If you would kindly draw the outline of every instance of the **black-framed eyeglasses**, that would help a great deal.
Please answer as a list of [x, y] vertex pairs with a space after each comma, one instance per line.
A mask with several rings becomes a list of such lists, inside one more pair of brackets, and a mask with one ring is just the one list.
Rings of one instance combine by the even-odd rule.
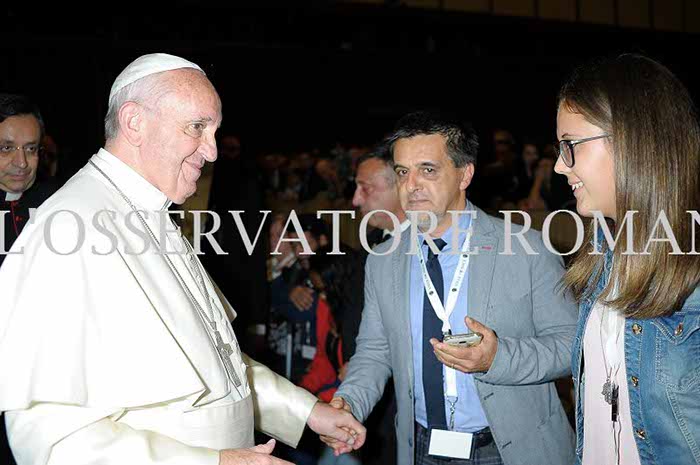
[[559, 140], [557, 146], [558, 150], [558, 154], [561, 158], [565, 165], [570, 168], [574, 166], [575, 162], [574, 153], [574, 147], [579, 144], [603, 138], [612, 137], [608, 134], [603, 134], [597, 136], [576, 140]]

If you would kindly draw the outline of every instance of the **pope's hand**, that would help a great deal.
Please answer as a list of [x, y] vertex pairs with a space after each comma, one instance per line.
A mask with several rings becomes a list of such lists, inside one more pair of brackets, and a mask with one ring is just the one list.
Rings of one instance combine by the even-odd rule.
[[307, 423], [312, 430], [320, 435], [321, 440], [328, 445], [333, 448], [336, 456], [345, 453], [358, 449], [364, 444], [366, 437], [366, 430], [364, 426], [356, 420], [350, 411], [350, 407], [345, 403], [343, 399], [335, 397], [330, 404], [321, 402], [317, 402], [312, 411]]
[[276, 440], [272, 439], [265, 444], [261, 444], [251, 448], [245, 449], [229, 449], [220, 451], [220, 460], [219, 465], [293, 465], [292, 463], [275, 457], [270, 455], [274, 449]]
[[481, 343], [472, 347], [460, 347], [454, 346], [441, 342], [434, 338], [429, 340], [432, 345], [436, 356], [443, 364], [454, 369], [465, 373], [486, 372], [491, 366], [495, 357], [498, 345], [498, 339], [494, 331], [477, 321], [467, 317], [465, 322], [472, 332], [480, 332], [483, 336]]

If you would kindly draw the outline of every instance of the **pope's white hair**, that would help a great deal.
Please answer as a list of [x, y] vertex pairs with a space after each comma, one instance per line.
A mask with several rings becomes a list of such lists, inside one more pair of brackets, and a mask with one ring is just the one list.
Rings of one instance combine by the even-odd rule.
[[108, 109], [105, 119], [105, 137], [106, 141], [114, 139], [117, 135], [120, 129], [119, 118], [119, 110], [126, 102], [133, 102], [149, 106], [155, 108], [158, 101], [168, 90], [167, 80], [162, 76], [167, 73], [157, 73], [140, 79], [126, 86], [115, 93], [109, 101]]

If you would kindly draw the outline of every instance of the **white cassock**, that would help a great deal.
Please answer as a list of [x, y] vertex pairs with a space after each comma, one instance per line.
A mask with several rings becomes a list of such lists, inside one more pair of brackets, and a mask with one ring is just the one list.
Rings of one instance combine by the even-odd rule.
[[[236, 315], [203, 270], [198, 259], [181, 253], [169, 255], [171, 264], [153, 247], [140, 255], [148, 236], [130, 206], [100, 170], [106, 174], [138, 210], [144, 210], [147, 224], [168, 252], [183, 251], [186, 246], [174, 223], [161, 214], [171, 204], [165, 195], [109, 152], [100, 149], [90, 163], [39, 208], [32, 224], [27, 226], [11, 250], [24, 254], [8, 256], [0, 272], [0, 411], [5, 411], [9, 440], [19, 465], [147, 464], [190, 465], [219, 464], [218, 450], [253, 446], [253, 417], [258, 429], [291, 445], [296, 445], [317, 398], [241, 354], [229, 321]], [[234, 373], [227, 375], [210, 323], [215, 322], [222, 339], [232, 349], [229, 357]], [[112, 252], [112, 236], [117, 247]]]

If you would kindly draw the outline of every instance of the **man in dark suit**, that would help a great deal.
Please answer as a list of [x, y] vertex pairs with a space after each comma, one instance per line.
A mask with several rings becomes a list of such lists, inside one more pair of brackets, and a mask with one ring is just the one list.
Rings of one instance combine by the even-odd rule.
[[[53, 193], [53, 186], [35, 183], [44, 129], [44, 123], [37, 106], [24, 96], [8, 94], [0, 94], [0, 213], [3, 223], [0, 256], [0, 266], [15, 241], [30, 218], [30, 210], [36, 208]], [[14, 464], [5, 433], [4, 418], [0, 418], [0, 464]]]
[[55, 190], [49, 185], [35, 183], [44, 129], [44, 123], [37, 106], [23, 96], [7, 94], [0, 94], [0, 215], [3, 215], [4, 224], [2, 249], [0, 253], [0, 266], [17, 237], [29, 220], [30, 209], [38, 207]]

